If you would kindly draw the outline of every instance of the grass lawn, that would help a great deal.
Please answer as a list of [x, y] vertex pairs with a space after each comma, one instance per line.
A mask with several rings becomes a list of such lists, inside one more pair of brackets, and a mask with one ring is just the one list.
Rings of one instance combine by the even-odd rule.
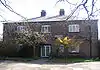
[[72, 57], [74, 58], [66, 58], [68, 59], [62, 58], [57, 58], [51, 59], [52, 62], [57, 63], [66, 63], [64, 62], [68, 63], [72, 63], [81, 62], [91, 62], [96, 61], [100, 61], [100, 59], [98, 58], [94, 59], [90, 59], [80, 58]]

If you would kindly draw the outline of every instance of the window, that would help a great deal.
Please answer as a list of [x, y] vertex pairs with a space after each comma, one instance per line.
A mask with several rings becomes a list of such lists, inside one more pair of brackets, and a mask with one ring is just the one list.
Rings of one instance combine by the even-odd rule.
[[50, 33], [51, 31], [51, 26], [49, 25], [42, 25], [41, 30], [42, 33]]
[[79, 47], [69, 47], [68, 51], [71, 53], [79, 53]]
[[60, 45], [59, 50], [59, 52], [63, 53], [64, 51], [64, 46], [62, 45]]
[[26, 27], [24, 26], [17, 26], [17, 31], [20, 32], [24, 32], [26, 29]]
[[68, 28], [70, 29], [68, 29], [70, 33], [71, 32], [79, 32], [79, 24], [72, 24], [71, 26], [70, 24]]

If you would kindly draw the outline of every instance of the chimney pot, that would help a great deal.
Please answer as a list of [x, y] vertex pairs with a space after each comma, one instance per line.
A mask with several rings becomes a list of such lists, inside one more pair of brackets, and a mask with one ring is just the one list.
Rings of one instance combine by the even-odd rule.
[[47, 11], [43, 10], [41, 12], [41, 17], [42, 17], [46, 16], [46, 12]]
[[65, 15], [65, 13], [64, 9], [60, 9], [59, 14], [61, 16]]

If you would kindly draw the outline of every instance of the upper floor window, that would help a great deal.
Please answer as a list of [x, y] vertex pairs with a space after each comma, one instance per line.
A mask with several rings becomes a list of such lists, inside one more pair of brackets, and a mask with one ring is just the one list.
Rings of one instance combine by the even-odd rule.
[[42, 33], [50, 33], [51, 32], [50, 28], [51, 30], [51, 26], [49, 25], [42, 25], [41, 30]]
[[17, 31], [22, 32], [26, 30], [26, 27], [24, 26], [17, 26]]
[[79, 25], [80, 24], [71, 24], [71, 26], [70, 24], [68, 28], [70, 29], [68, 29], [70, 33], [71, 32], [79, 32], [79, 28], [80, 30]]

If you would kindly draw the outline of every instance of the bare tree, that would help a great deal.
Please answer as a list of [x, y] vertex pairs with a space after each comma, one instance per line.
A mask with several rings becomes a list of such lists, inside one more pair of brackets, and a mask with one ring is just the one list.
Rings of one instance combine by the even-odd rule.
[[7, 1], [9, 0], [0, 0], [0, 3], [7, 9], [11, 12], [14, 13], [22, 18], [22, 19], [27, 20], [26, 17], [23, 16], [15, 11], [14, 10], [11, 6], [7, 4]]
[[[78, 9], [79, 11], [80, 7], [84, 7], [81, 9], [84, 9], [86, 12], [88, 17], [85, 19], [90, 19], [95, 17], [96, 16], [98, 15], [94, 13], [100, 12], [100, 8], [97, 8], [96, 5], [98, 0], [79, 0], [82, 2], [74, 4], [69, 1], [71, 0], [58, 0], [56, 3], [56, 4], [63, 1], [63, 2], [67, 2], [69, 5], [73, 5], [75, 7], [72, 11], [68, 16], [66, 19], [67, 20], [73, 16]], [[75, 0], [73, 0], [73, 1], [74, 1]], [[88, 6], [88, 4], [89, 4], [89, 5]], [[81, 11], [82, 10], [80, 10], [80, 11]], [[78, 12], [77, 11], [77, 13], [78, 13]]]
[[[88, 19], [96, 17], [98, 14], [97, 12], [100, 12], [100, 8], [97, 8], [96, 3], [97, 5], [98, 0], [80, 0], [76, 2], [78, 3], [74, 3], [70, 2], [70, 0], [58, 0], [56, 3], [56, 4], [63, 1], [63, 2], [67, 2], [70, 6], [71, 5], [75, 7], [72, 11], [68, 16], [66, 19], [67, 20], [73, 15], [74, 15], [76, 11], [80, 9], [81, 8], [79, 7], [84, 7], [81, 9], [84, 9], [86, 12], [88, 17], [85, 19]], [[27, 21], [27, 18], [23, 16], [15, 11], [14, 10], [8, 3], [10, 1], [6, 0], [0, 0], [1, 6], [2, 4], [5, 8], [19, 16], [23, 19]], [[6, 18], [5, 20], [4, 18], [1, 14], [0, 16], [3, 18], [7, 23]], [[75, 0], [72, 0], [73, 1]], [[81, 11], [81, 10], [80, 10], [80, 11]]]

